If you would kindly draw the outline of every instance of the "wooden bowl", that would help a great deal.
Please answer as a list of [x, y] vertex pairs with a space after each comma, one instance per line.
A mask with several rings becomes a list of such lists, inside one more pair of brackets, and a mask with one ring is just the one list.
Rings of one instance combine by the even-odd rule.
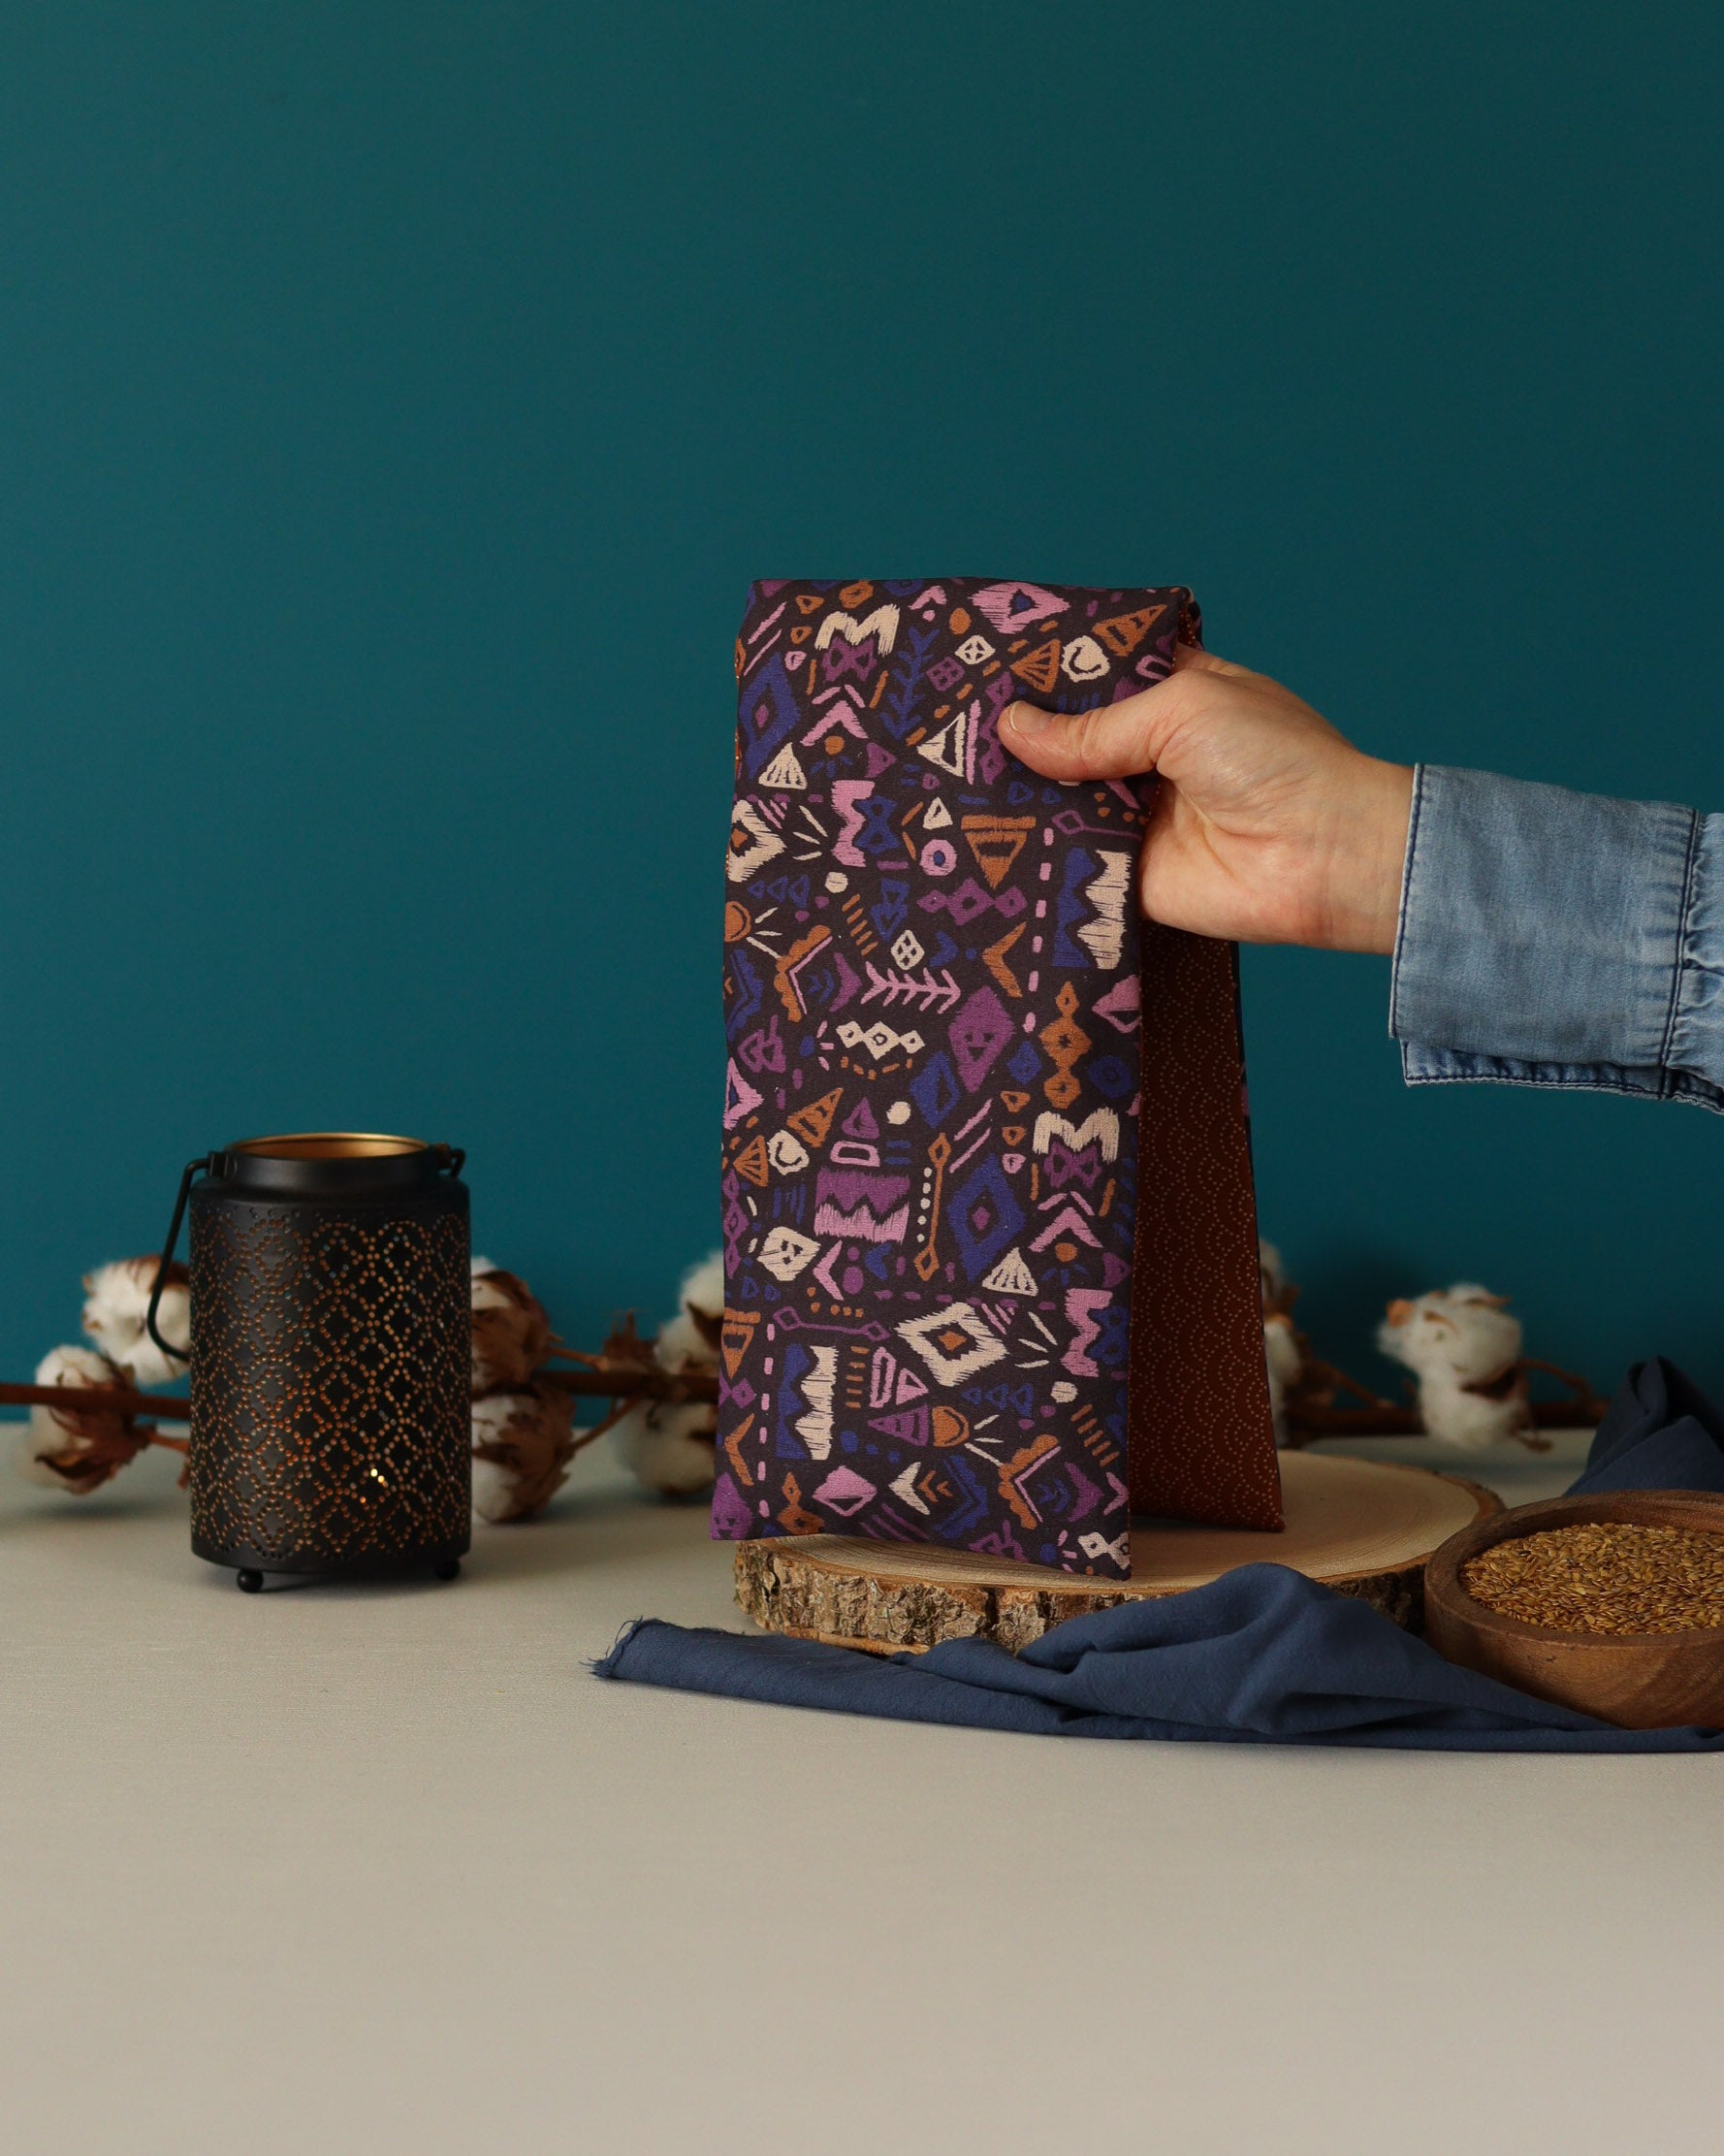
[[1425, 1637], [1447, 1658], [1529, 1693], [1624, 1727], [1724, 1726], [1724, 1626], [1661, 1633], [1594, 1634], [1537, 1625], [1498, 1612], [1473, 1599], [1461, 1584], [1461, 1570], [1470, 1560], [1502, 1541], [1566, 1526], [1615, 1522], [1724, 1533], [1724, 1495], [1670, 1491], [1608, 1493], [1523, 1505], [1484, 1518], [1454, 1534], [1428, 1559], [1425, 1573]]

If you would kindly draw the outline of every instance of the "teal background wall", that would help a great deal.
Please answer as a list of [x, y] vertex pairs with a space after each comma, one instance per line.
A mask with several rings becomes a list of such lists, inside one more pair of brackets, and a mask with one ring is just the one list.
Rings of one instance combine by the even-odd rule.
[[[0, 24], [0, 1375], [75, 1334], [80, 1271], [158, 1239], [182, 1160], [236, 1135], [328, 1124], [406, 1130], [466, 1144], [482, 1246], [527, 1275], [577, 1339], [627, 1303], [655, 1318], [716, 1230], [717, 917], [728, 786], [733, 623], [752, 575], [977, 569], [1076, 581], [1189, 580], [1220, 651], [1281, 675], [1373, 750], [1724, 807], [1719, 687], [1724, 18], [1702, 7], [1502, 6], [870, 6], [144, 0], [14, 2]], [[1723, 1129], [1676, 1109], [1470, 1089], [1406, 1094], [1385, 1030], [1385, 962], [1265, 950], [1246, 965], [1263, 1223], [1286, 1249], [1319, 1343], [1385, 1382], [1366, 1336], [1385, 1299], [1467, 1272], [1516, 1294], [1534, 1349], [1612, 1382], [1628, 1358], [1661, 1347], [1724, 1385]]]

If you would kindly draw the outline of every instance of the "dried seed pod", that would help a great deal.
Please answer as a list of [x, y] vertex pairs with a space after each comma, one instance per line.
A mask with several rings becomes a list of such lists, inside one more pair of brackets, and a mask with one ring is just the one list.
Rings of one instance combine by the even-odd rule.
[[[161, 1260], [153, 1254], [103, 1265], [82, 1277], [86, 1298], [81, 1315], [84, 1331], [102, 1352], [139, 1387], [164, 1383], [184, 1372], [185, 1363], [166, 1357], [148, 1335], [145, 1319]], [[168, 1267], [158, 1312], [158, 1327], [169, 1343], [189, 1355], [190, 1337], [189, 1272], [184, 1265], [176, 1261]]]
[[471, 1389], [475, 1397], [485, 1393], [525, 1389], [549, 1353], [554, 1337], [548, 1315], [525, 1282], [514, 1274], [481, 1260], [474, 1262], [470, 1289], [472, 1316]]
[[[99, 1408], [32, 1406], [17, 1457], [18, 1469], [28, 1480], [82, 1496], [104, 1485], [149, 1443], [132, 1416]], [[113, 1361], [95, 1350], [75, 1344], [54, 1348], [38, 1366], [33, 1382], [40, 1386], [129, 1388], [128, 1374]]]
[[472, 1402], [473, 1507], [482, 1519], [497, 1524], [525, 1521], [541, 1512], [567, 1478], [567, 1465], [576, 1449], [572, 1427], [572, 1400], [551, 1387], [494, 1393]]

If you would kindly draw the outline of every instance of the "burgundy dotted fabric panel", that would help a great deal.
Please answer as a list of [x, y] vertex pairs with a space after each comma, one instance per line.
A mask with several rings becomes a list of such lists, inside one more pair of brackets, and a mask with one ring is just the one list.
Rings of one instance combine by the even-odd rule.
[[1129, 1429], [1133, 1510], [1216, 1526], [1276, 1530], [1284, 1524], [1263, 1347], [1255, 1195], [1238, 1012], [1236, 949], [1147, 922], [1142, 926], [1142, 1083], [1138, 1153], [1140, 1192], [1133, 1258]]

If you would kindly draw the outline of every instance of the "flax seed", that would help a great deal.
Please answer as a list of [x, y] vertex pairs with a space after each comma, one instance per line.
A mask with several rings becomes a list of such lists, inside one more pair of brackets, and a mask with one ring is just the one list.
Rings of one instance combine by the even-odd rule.
[[1724, 1535], [1674, 1528], [1605, 1522], [1559, 1528], [1503, 1541], [1466, 1562], [1460, 1574], [1465, 1592], [1485, 1606], [1527, 1623], [1564, 1630], [1597, 1633], [1664, 1633], [1724, 1625]]

